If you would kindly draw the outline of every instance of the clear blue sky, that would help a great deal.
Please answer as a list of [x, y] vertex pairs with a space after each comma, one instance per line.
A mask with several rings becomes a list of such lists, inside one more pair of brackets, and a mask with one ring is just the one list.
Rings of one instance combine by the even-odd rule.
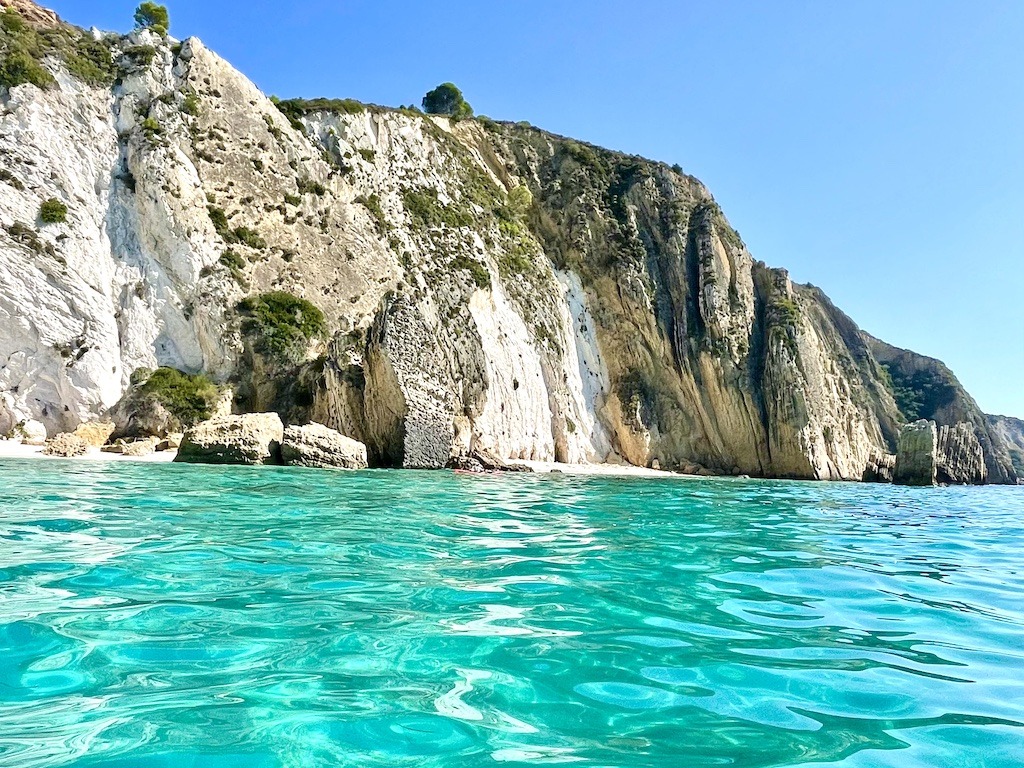
[[[988, 412], [1024, 415], [1024, 1], [919, 0], [836, 2], [813, 0], [638, 0], [522, 0], [518, 2], [354, 0], [172, 0], [169, 5], [174, 36], [198, 36], [270, 93], [286, 96], [338, 96], [389, 105], [418, 103], [425, 91], [442, 81], [456, 81], [478, 113], [535, 125], [609, 147], [679, 164], [708, 185], [756, 258], [789, 269], [794, 279], [819, 285], [866, 330], [894, 344], [945, 360]], [[51, 0], [48, 4], [73, 23], [128, 30], [137, 0]]]

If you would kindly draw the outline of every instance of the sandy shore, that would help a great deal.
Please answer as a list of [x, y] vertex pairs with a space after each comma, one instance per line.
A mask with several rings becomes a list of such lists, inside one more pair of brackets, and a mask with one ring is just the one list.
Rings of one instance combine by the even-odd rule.
[[513, 460], [512, 463], [522, 464], [530, 467], [535, 473], [559, 473], [577, 475], [620, 476], [661, 478], [696, 478], [696, 475], [688, 475], [662, 470], [658, 470], [629, 465], [611, 464], [567, 464], [552, 462], [530, 461]]
[[[136, 462], [159, 463], [172, 462], [177, 452], [172, 450], [154, 453], [146, 456], [136, 457], [125, 456], [115, 453], [105, 453], [96, 448], [91, 448], [85, 455], [73, 458], [78, 460], [113, 461], [131, 461]], [[0, 440], [0, 458], [28, 458], [49, 459], [58, 458], [43, 455], [43, 446], [30, 446], [11, 440]]]

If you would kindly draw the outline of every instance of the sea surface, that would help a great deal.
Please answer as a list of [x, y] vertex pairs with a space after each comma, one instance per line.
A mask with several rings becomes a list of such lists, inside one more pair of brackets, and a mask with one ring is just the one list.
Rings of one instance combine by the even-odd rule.
[[1018, 768], [1024, 764], [1024, 488], [929, 489], [751, 480], [545, 476], [466, 477], [444, 472], [340, 472], [269, 468], [228, 468], [76, 461], [0, 460], [0, 767], [221, 768], [550, 765], [635, 766], [827, 766], [847, 768]]

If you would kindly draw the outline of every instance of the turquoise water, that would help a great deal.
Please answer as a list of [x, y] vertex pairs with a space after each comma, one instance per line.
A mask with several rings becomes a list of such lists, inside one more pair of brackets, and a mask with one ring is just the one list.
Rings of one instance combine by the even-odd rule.
[[903, 489], [878, 486], [725, 480], [578, 478], [563, 476], [462, 477], [445, 473], [320, 471], [47, 461], [0, 461], [0, 765], [21, 768], [268, 768], [282, 766], [487, 766], [500, 765], [686, 766], [1003, 767], [1024, 765], [1024, 488]]

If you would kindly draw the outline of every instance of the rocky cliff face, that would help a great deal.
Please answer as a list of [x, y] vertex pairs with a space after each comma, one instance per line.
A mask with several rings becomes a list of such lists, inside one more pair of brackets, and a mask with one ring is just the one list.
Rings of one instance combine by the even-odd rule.
[[989, 415], [986, 418], [990, 429], [996, 438], [996, 442], [1000, 442], [1007, 447], [1007, 452], [1012, 466], [1019, 480], [1024, 478], [1024, 420], [1007, 416]]
[[[663, 164], [592, 147], [529, 127], [477, 119], [458, 122], [347, 102], [273, 104], [243, 76], [193, 38], [180, 43], [139, 32], [97, 38], [113, 62], [109, 82], [73, 74], [83, 68], [62, 48], [42, 61], [55, 82], [0, 88], [0, 285], [0, 432], [32, 417], [54, 431], [70, 429], [116, 404], [139, 367], [203, 371], [237, 391], [236, 410], [276, 410], [287, 421], [317, 421], [366, 443], [374, 464], [431, 467], [476, 449], [507, 459], [618, 461], [682, 469], [820, 479], [860, 479], [871, 462], [894, 452], [903, 414], [897, 401], [905, 378], [889, 347], [865, 335], [816, 288], [793, 284], [785, 272], [755, 261], [702, 183]], [[238, 302], [270, 291], [293, 293], [322, 310], [328, 332], [294, 358], [270, 360], [247, 338]], [[945, 425], [968, 421], [982, 442], [990, 479], [1005, 481], [1013, 475], [1004, 443], [957, 384], [952, 400], [924, 416]], [[66, 222], [42, 224], [39, 205], [53, 197], [68, 205]]]
[[948, 368], [940, 361], [910, 351], [897, 348], [864, 334], [870, 352], [882, 367], [885, 383], [892, 391], [901, 412], [907, 420], [926, 419], [951, 427], [966, 423], [980, 444], [984, 454], [985, 472], [989, 482], [1002, 483], [1014, 483], [1019, 473], [1014, 467], [1010, 452], [1011, 442], [990, 421]]

